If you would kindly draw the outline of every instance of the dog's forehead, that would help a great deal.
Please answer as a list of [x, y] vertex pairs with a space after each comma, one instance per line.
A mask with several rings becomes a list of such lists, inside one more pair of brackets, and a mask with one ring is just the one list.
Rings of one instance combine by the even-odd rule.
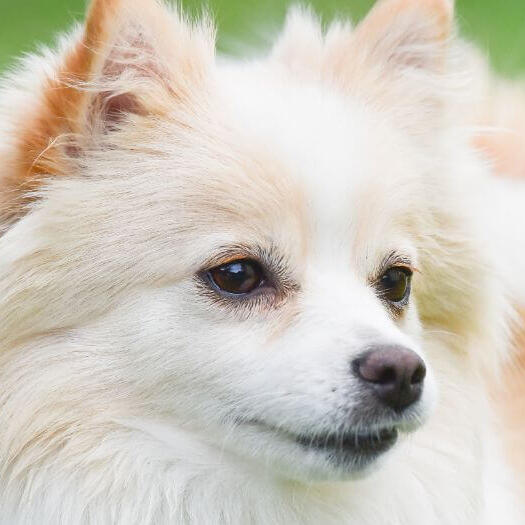
[[325, 245], [334, 239], [354, 239], [363, 234], [363, 223], [367, 222], [367, 236], [374, 237], [374, 229], [388, 232], [396, 222], [396, 216], [410, 212], [408, 193], [412, 192], [417, 178], [407, 144], [402, 134], [398, 133], [386, 117], [357, 101], [343, 96], [334, 89], [319, 84], [303, 85], [257, 71], [251, 75], [244, 72], [225, 75], [222, 87], [229, 118], [233, 126], [246, 143], [256, 144], [262, 157], [274, 159], [281, 169], [274, 180], [287, 180], [287, 194], [280, 194], [280, 207], [303, 213], [303, 233], [317, 240], [318, 245]]

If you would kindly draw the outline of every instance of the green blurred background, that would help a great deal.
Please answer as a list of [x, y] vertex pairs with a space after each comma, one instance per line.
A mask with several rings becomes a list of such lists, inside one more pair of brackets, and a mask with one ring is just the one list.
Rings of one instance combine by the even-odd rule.
[[[515, 75], [525, 72], [525, 0], [456, 0], [460, 26], [464, 34], [478, 42], [491, 56], [494, 66], [503, 73]], [[38, 42], [51, 43], [55, 33], [68, 27], [73, 21], [81, 18], [85, 8], [85, 0], [0, 0], [0, 70], [9, 65], [15, 56], [25, 51], [33, 50]], [[220, 30], [219, 49], [228, 52], [232, 42], [239, 41], [254, 46], [261, 44], [263, 32], [267, 35], [278, 28], [281, 23], [288, 5], [295, 2], [284, 0], [183, 0], [182, 4], [191, 12], [198, 12], [207, 5], [215, 15]], [[326, 21], [335, 15], [350, 15], [355, 19], [360, 17], [372, 6], [373, 0], [308, 0], [319, 12]]]

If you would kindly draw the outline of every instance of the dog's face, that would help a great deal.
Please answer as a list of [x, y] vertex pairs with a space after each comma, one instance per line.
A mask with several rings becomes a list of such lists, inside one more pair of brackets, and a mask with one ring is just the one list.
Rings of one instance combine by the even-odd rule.
[[[430, 366], [424, 362], [420, 323], [410, 284], [419, 262], [418, 214], [422, 214], [415, 197], [421, 190], [417, 174], [422, 168], [406, 140], [377, 116], [336, 95], [297, 85], [281, 89], [254, 73], [258, 80], [246, 82], [229, 74], [219, 80], [217, 103], [229, 115], [219, 124], [229, 131], [231, 144], [216, 138], [221, 146], [208, 152], [204, 143], [196, 173], [184, 178], [170, 167], [171, 156], [165, 158], [162, 183], [155, 187], [169, 203], [170, 225], [159, 224], [165, 212], [148, 211], [155, 220], [157, 242], [148, 242], [148, 248], [178, 271], [168, 283], [148, 289], [128, 311], [125, 301], [117, 317], [128, 322], [116, 344], [127, 348], [130, 370], [126, 372], [142, 382], [145, 375], [155, 382], [147, 388], [156, 393], [156, 382], [163, 383], [161, 407], [188, 421], [216, 445], [243, 454], [298, 476], [346, 477], [366, 467], [396, 442], [398, 431], [415, 429], [426, 416], [432, 403], [434, 386]], [[186, 157], [191, 160], [195, 155], [190, 147]]]
[[426, 354], [426, 340], [439, 329], [460, 335], [478, 325], [479, 280], [470, 287], [463, 281], [477, 271], [471, 246], [459, 235], [454, 218], [441, 210], [449, 190], [439, 170], [448, 169], [439, 128], [443, 101], [436, 98], [434, 82], [440, 77], [449, 15], [445, 1], [407, 2], [384, 1], [356, 31], [338, 27], [324, 39], [312, 32], [312, 51], [296, 56], [299, 36], [310, 22], [295, 19], [271, 59], [251, 65], [208, 68], [197, 36], [177, 35], [188, 49], [179, 50], [173, 76], [158, 57], [168, 46], [156, 39], [146, 46], [148, 15], [140, 39], [130, 39], [122, 59], [107, 51], [111, 65], [98, 68], [109, 78], [97, 85], [99, 100], [76, 101], [89, 125], [90, 139], [62, 149], [81, 175], [50, 181], [40, 204], [6, 235], [29, 233], [48, 250], [33, 250], [51, 261], [70, 261], [51, 270], [55, 285], [44, 329], [63, 327], [67, 344], [89, 348], [107, 392], [121, 391], [134, 418], [150, 418], [152, 413], [187, 429], [205, 443], [300, 479], [343, 479], [359, 474], [395, 445], [401, 433], [414, 430], [428, 417], [436, 398], [433, 367]]

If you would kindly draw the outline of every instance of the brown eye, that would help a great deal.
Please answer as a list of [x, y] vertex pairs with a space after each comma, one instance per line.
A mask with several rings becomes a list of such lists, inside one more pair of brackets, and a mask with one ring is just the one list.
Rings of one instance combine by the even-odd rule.
[[264, 273], [259, 263], [253, 260], [245, 259], [241, 259], [219, 266], [208, 271], [207, 273], [211, 283], [221, 291], [232, 294], [239, 295], [248, 294], [261, 286], [264, 282]]
[[410, 293], [410, 289], [412, 272], [410, 269], [403, 267], [392, 267], [385, 272], [378, 283], [380, 289], [381, 297], [383, 297], [392, 303], [402, 303], [408, 300]]

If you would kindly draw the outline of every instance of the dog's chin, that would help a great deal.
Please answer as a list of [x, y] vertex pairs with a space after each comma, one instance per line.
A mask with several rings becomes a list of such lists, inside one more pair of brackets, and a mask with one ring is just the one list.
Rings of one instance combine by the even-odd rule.
[[273, 470], [284, 477], [304, 482], [315, 482], [346, 481], [363, 478], [375, 470], [389, 451], [394, 449], [402, 434], [416, 430], [421, 425], [414, 423], [406, 423], [395, 425], [374, 426], [368, 429], [361, 427], [357, 430], [349, 430], [343, 433], [315, 432], [308, 433], [291, 431], [259, 422], [252, 421], [243, 425], [236, 446], [240, 445], [241, 453], [248, 454], [265, 468]]

